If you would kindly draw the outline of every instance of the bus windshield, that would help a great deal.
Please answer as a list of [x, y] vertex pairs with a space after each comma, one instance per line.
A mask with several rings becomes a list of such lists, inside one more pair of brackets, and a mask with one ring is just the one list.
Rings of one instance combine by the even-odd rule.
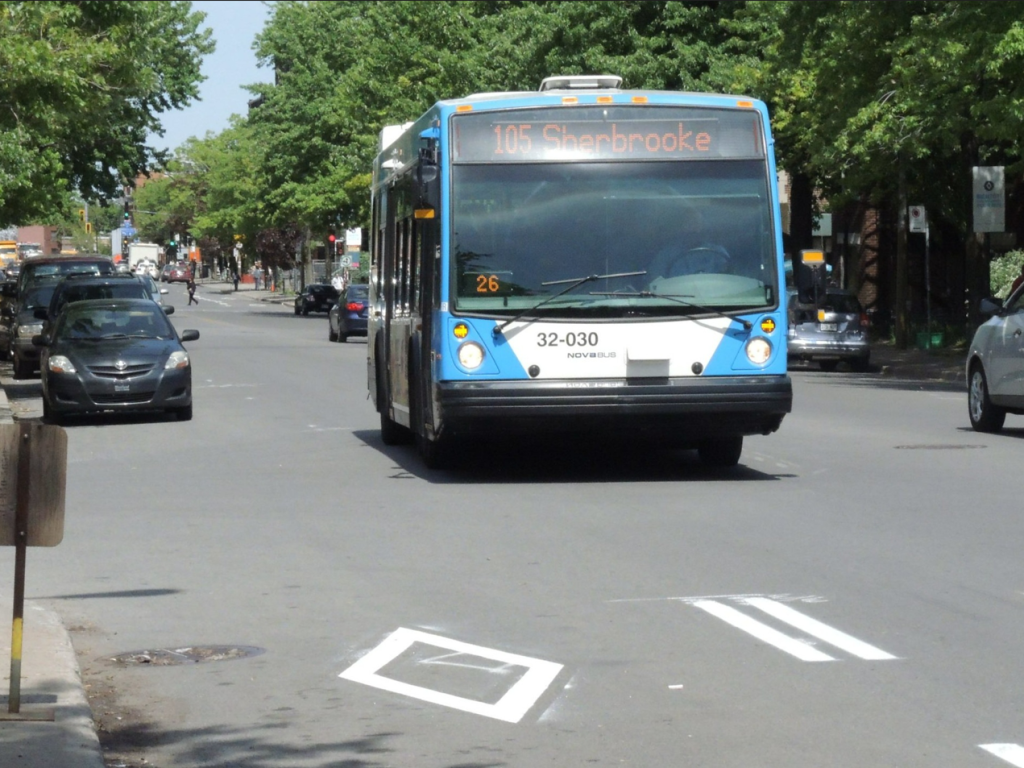
[[503, 316], [522, 312], [565, 288], [565, 283], [544, 285], [588, 276], [640, 272], [646, 274], [591, 282], [544, 304], [537, 312], [544, 317], [592, 317], [673, 316], [699, 314], [708, 308], [720, 311], [762, 310], [776, 305], [778, 281], [767, 166], [764, 158], [664, 161], [481, 163], [452, 165], [453, 196], [451, 241], [454, 305], [459, 312]]

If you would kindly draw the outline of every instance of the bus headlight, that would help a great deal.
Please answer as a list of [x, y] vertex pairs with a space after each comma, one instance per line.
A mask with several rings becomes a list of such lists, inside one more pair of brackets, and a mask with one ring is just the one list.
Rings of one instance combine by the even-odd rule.
[[482, 363], [484, 359], [484, 350], [477, 342], [464, 342], [458, 349], [458, 358], [461, 365], [465, 368], [471, 370], [478, 368]]
[[762, 337], [754, 337], [747, 342], [746, 349], [746, 354], [750, 362], [756, 365], [764, 365], [769, 359], [772, 352], [772, 347], [769, 341]]

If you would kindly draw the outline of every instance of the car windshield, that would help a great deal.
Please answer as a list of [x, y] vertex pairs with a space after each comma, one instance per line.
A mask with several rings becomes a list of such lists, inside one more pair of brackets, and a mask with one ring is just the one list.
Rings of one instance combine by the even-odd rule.
[[41, 307], [48, 307], [57, 285], [56, 281], [28, 288], [23, 297], [21, 305], [21, 309], [33, 309]]
[[143, 306], [121, 307], [86, 307], [70, 305], [54, 335], [57, 339], [68, 340], [93, 340], [112, 339], [124, 337], [141, 338], [173, 338], [173, 332], [164, 316], [154, 305], [152, 309]]
[[828, 311], [839, 313], [856, 314], [862, 311], [860, 303], [855, 296], [842, 294], [830, 294], [826, 295], [826, 300], [824, 308]]
[[93, 299], [136, 298], [150, 298], [144, 287], [139, 281], [127, 281], [101, 285], [79, 285], [68, 288], [64, 293], [62, 303], [66, 304], [78, 301]]
[[587, 276], [645, 272], [641, 275], [595, 280], [545, 304], [536, 314], [570, 317], [577, 316], [608, 317], [691, 314], [705, 309], [733, 311], [773, 306], [778, 285], [766, 163], [752, 160], [682, 162], [544, 163], [513, 165], [454, 165], [453, 188], [457, 189], [452, 224], [454, 298], [458, 311], [508, 317], [527, 310], [566, 288], [566, 282]]
[[347, 300], [353, 300], [357, 301], [362, 300], [366, 300], [368, 296], [368, 286], [366, 285], [351, 286], [346, 293]]

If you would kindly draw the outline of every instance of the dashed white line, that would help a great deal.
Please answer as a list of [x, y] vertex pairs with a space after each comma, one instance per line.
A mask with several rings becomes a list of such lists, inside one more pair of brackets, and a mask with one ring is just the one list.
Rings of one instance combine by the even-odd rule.
[[983, 744], [978, 746], [997, 757], [1018, 768], [1024, 768], [1024, 748], [1017, 744], [1009, 743], [995, 743], [993, 744]]
[[835, 661], [833, 657], [819, 651], [808, 644], [790, 637], [764, 624], [729, 606], [710, 600], [698, 600], [693, 605], [719, 618], [737, 628], [804, 661], [812, 662]]
[[766, 598], [754, 597], [742, 601], [800, 630], [851, 654], [867, 660], [891, 660], [897, 657], [801, 613], [785, 605]]

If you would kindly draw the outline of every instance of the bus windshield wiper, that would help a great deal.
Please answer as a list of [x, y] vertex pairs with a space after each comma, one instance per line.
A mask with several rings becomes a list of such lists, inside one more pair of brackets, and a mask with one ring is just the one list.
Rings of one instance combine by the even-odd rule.
[[646, 298], [662, 298], [721, 317], [739, 322], [745, 330], [750, 330], [753, 324], [746, 320], [723, 311], [686, 301], [685, 298], [693, 298], [693, 295], [680, 295], [664, 294], [650, 290], [635, 292], [592, 292], [591, 295], [602, 296]]
[[495, 325], [492, 332], [494, 336], [500, 335], [505, 327], [531, 313], [548, 303], [583, 284], [597, 280], [646, 275], [646, 271], [618, 273], [600, 275], [591, 275], [580, 278], [543, 282], [540, 285], [545, 286], [567, 284], [564, 289], [546, 298], [535, 305], [524, 310], [500, 324]]

